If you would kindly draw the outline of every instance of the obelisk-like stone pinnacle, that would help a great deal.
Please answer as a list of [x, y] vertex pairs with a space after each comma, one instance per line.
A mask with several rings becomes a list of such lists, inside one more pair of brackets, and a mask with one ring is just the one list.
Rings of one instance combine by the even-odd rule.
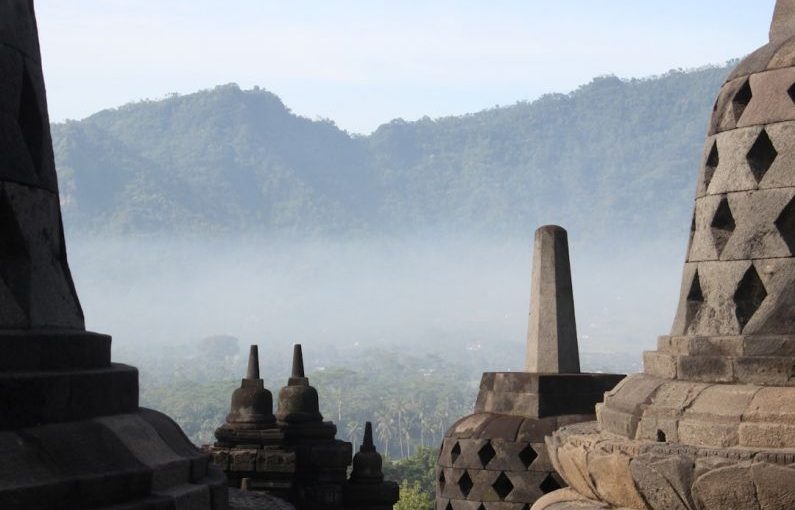
[[305, 376], [303, 359], [302, 352], [302, 348], [301, 344], [294, 344], [294, 351], [292, 363], [292, 378], [304, 378]]
[[770, 40], [772, 41], [792, 37], [795, 33], [795, 0], [777, 0], [770, 31]]
[[258, 345], [251, 345], [249, 354], [247, 372], [246, 379], [260, 379], [260, 375], [258, 353]]
[[365, 425], [365, 429], [364, 434], [363, 441], [360, 447], [360, 451], [375, 451], [375, 448], [373, 439], [372, 422], [367, 421]]
[[527, 347], [526, 371], [533, 373], [579, 373], [580, 369], [567, 234], [565, 230], [558, 226], [545, 226], [538, 229], [535, 234]]

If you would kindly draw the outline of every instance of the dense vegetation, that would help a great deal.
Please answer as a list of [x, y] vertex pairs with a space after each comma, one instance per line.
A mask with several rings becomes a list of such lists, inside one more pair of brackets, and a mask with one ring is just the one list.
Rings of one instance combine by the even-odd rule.
[[115, 233], [181, 232], [199, 234], [239, 232], [283, 232], [357, 235], [440, 228], [450, 231], [502, 233], [523, 232], [541, 223], [555, 222], [593, 234], [630, 230], [652, 237], [686, 225], [706, 122], [713, 99], [728, 68], [712, 67], [687, 72], [675, 71], [650, 79], [623, 80], [610, 76], [600, 77], [570, 94], [550, 94], [539, 99], [462, 116], [408, 122], [398, 119], [382, 126], [368, 136], [351, 136], [327, 120], [312, 121], [292, 114], [274, 94], [258, 88], [242, 92], [234, 83], [189, 95], [136, 103], [98, 113], [86, 119], [52, 126], [66, 224], [72, 232]]

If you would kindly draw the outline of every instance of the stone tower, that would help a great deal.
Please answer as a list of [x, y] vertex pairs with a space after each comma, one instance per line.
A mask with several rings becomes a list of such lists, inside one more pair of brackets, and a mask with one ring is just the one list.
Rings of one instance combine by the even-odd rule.
[[216, 443], [204, 448], [212, 455], [214, 463], [226, 473], [230, 487], [252, 493], [268, 494], [288, 501], [300, 510], [341, 510], [345, 509], [390, 510], [399, 497], [397, 483], [384, 481], [381, 471], [381, 457], [372, 445], [372, 431], [369, 425], [361, 450], [354, 458], [350, 480], [346, 479], [348, 466], [352, 463], [352, 443], [335, 439], [337, 428], [331, 421], [324, 421], [319, 409], [318, 391], [310, 385], [304, 371], [302, 345], [294, 345], [292, 372], [287, 384], [279, 392], [277, 411], [274, 417], [272, 397], [259, 375], [258, 350], [256, 346], [251, 347], [247, 374], [233, 394], [227, 421], [216, 430]]
[[719, 93], [710, 122], [698, 184], [691, 233], [683, 275], [681, 296], [671, 335], [660, 338], [657, 351], [645, 353], [644, 373], [629, 377], [606, 395], [604, 404], [597, 407], [598, 422], [561, 428], [548, 442], [553, 465], [572, 488], [549, 495], [532, 508], [554, 510], [613, 507], [662, 510], [713, 510], [734, 509], [785, 510], [795, 508], [795, 0], [778, 0], [768, 44], [748, 56], [733, 71]]
[[209, 464], [209, 457], [193, 447], [176, 424], [164, 415], [138, 407], [138, 373], [135, 368], [111, 363], [111, 337], [87, 332], [67, 261], [33, 2], [29, 0], [6, 0], [0, 3], [0, 222], [0, 436], [0, 509], [25, 509], [122, 508], [129, 509], [227, 509], [226, 485], [221, 471]]
[[484, 373], [473, 414], [460, 420], [452, 426], [445, 436], [437, 465], [436, 510], [525, 510], [541, 496], [562, 486], [562, 481], [552, 468], [543, 438], [560, 426], [594, 419], [593, 405], [624, 376], [609, 374], [580, 374], [567, 235], [562, 227], [546, 226], [537, 230], [535, 237], [527, 346], [527, 372]]

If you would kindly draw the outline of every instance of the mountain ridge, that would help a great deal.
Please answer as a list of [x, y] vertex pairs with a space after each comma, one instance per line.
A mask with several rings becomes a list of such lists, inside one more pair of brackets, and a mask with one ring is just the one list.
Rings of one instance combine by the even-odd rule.
[[715, 93], [729, 70], [728, 65], [674, 71], [655, 77], [625, 80], [610, 76], [599, 77], [567, 94], [548, 94], [538, 99], [463, 115], [411, 121], [396, 119], [380, 126], [369, 135], [351, 135], [328, 120], [312, 120], [293, 114], [275, 94], [259, 88], [244, 91], [232, 83], [191, 94], [138, 102], [99, 112], [86, 118], [52, 125], [65, 222], [70, 231], [83, 234], [210, 234], [291, 232], [301, 235], [372, 235], [425, 230], [513, 236], [542, 223], [560, 223], [594, 237], [622, 229], [642, 236], [685, 231], [708, 117]]

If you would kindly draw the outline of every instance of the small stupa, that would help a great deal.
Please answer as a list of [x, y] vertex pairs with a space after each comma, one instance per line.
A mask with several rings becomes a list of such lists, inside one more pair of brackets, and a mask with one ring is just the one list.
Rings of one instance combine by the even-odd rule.
[[[597, 406], [598, 422], [564, 427], [547, 441], [552, 462], [571, 488], [548, 495], [533, 506], [535, 510], [579, 510], [615, 508], [642, 510], [792, 510], [795, 506], [795, 0], [777, 1], [768, 44], [746, 57], [731, 73], [719, 94], [712, 113], [698, 182], [690, 238], [683, 274], [681, 297], [670, 336], [660, 337], [657, 350], [645, 354], [644, 373], [632, 375], [607, 394], [604, 404]], [[749, 3], [747, 9], [757, 9], [763, 4]]]
[[473, 414], [460, 420], [452, 426], [445, 436], [437, 465], [436, 506], [438, 510], [525, 510], [540, 497], [562, 486], [564, 481], [554, 472], [543, 439], [558, 427], [594, 419], [594, 405], [624, 376], [612, 374], [583, 374], [580, 369], [567, 234], [563, 227], [546, 226], [537, 230], [535, 236], [525, 372], [484, 373]]
[[246, 377], [232, 395], [230, 410], [225, 423], [216, 430], [216, 443], [205, 448], [212, 456], [215, 464], [223, 469], [232, 488], [279, 497], [291, 503], [299, 510], [339, 510], [351, 508], [370, 510], [390, 509], [397, 500], [397, 484], [383, 481], [380, 456], [372, 444], [372, 429], [367, 433], [361, 450], [354, 459], [351, 479], [347, 480], [347, 470], [352, 461], [352, 444], [336, 439], [336, 424], [324, 420], [319, 408], [318, 391], [310, 385], [304, 370], [302, 345], [294, 345], [292, 371], [287, 383], [279, 392], [277, 410], [274, 416], [271, 394], [260, 377], [257, 346], [251, 346]]
[[397, 482], [385, 481], [382, 469], [383, 461], [381, 455], [377, 452], [373, 439], [372, 422], [366, 422], [363, 440], [359, 452], [353, 457], [353, 466], [345, 492], [345, 507], [349, 509], [370, 510], [391, 510], [393, 506], [399, 499], [399, 488]]

